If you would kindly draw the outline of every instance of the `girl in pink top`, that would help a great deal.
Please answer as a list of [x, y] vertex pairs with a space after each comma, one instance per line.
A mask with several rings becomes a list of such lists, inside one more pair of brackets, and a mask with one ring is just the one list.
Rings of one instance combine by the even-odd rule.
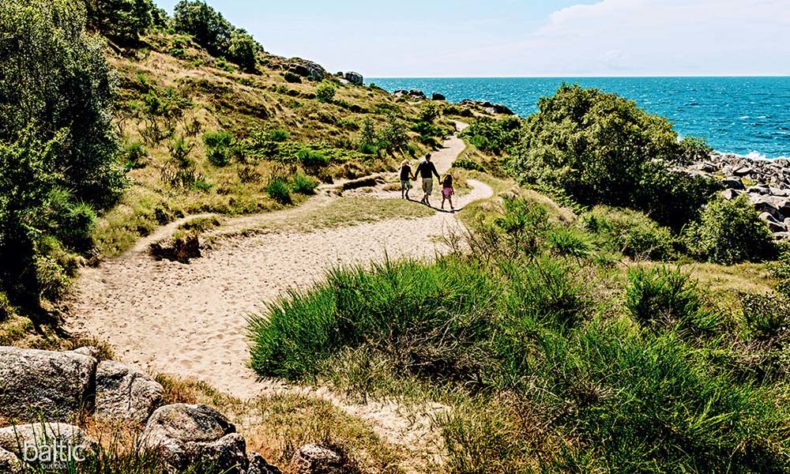
[[442, 203], [441, 208], [444, 209], [445, 201], [449, 201], [450, 207], [454, 212], [454, 205], [453, 207], [452, 197], [454, 193], [453, 182], [453, 176], [448, 173], [444, 178], [442, 182]]

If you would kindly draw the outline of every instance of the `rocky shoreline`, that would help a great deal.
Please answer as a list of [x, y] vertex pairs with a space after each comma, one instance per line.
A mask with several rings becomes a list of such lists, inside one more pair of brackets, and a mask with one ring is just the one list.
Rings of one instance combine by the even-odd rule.
[[687, 173], [716, 179], [726, 188], [720, 193], [724, 198], [730, 200], [742, 195], [746, 196], [766, 223], [777, 240], [790, 240], [790, 160], [785, 158], [771, 159], [755, 159], [732, 154], [712, 152], [707, 159], [690, 165], [681, 170]]

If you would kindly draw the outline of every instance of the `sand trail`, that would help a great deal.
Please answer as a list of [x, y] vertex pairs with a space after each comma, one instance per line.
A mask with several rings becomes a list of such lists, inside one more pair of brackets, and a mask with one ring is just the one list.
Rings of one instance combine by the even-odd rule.
[[[290, 387], [279, 381], [260, 381], [248, 366], [249, 354], [246, 316], [259, 311], [290, 288], [307, 288], [323, 277], [331, 268], [343, 265], [367, 264], [389, 258], [431, 258], [447, 250], [439, 238], [460, 225], [454, 214], [438, 212], [428, 218], [396, 219], [307, 232], [281, 231], [238, 236], [233, 233], [283, 219], [298, 219], [300, 214], [339, 197], [319, 196], [300, 207], [284, 211], [225, 220], [217, 234], [231, 235], [220, 239], [217, 247], [189, 264], [153, 259], [146, 251], [149, 244], [172, 233], [180, 223], [168, 225], [142, 241], [124, 255], [81, 272], [67, 325], [70, 331], [97, 337], [108, 342], [121, 360], [155, 372], [202, 380], [222, 391], [242, 399], [249, 399], [261, 394], [289, 390], [306, 391], [330, 400], [348, 412], [368, 420], [376, 432], [391, 442], [413, 447], [426, 442], [427, 420], [408, 421], [396, 412], [399, 407], [386, 403], [350, 404], [326, 390]], [[434, 154], [440, 172], [446, 171], [465, 146], [458, 137], [450, 137], [442, 150]], [[458, 207], [492, 195], [491, 187], [470, 179], [471, 192], [458, 198]]]

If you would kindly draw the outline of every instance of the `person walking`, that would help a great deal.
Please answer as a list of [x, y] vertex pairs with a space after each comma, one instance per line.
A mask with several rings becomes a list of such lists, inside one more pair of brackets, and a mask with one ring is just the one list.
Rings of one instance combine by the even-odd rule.
[[419, 164], [415, 174], [415, 180], [418, 175], [422, 178], [422, 188], [424, 195], [420, 203], [430, 206], [430, 202], [429, 199], [433, 189], [433, 176], [440, 180], [441, 178], [435, 166], [431, 161], [431, 154], [427, 154], [424, 161]]
[[442, 181], [442, 200], [441, 209], [444, 210], [445, 201], [449, 201], [451, 211], [454, 211], [454, 205], [453, 207], [452, 197], [454, 193], [453, 182], [453, 176], [448, 172]]
[[412, 170], [409, 164], [408, 160], [405, 159], [401, 164], [400, 170], [400, 174], [401, 188], [402, 199], [410, 200], [409, 192], [412, 187], [411, 181], [412, 179]]

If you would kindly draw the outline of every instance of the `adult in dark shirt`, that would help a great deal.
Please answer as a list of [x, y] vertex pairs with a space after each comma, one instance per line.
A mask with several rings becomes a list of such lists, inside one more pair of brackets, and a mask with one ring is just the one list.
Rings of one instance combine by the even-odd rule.
[[439, 174], [435, 166], [431, 161], [431, 155], [427, 154], [424, 161], [419, 164], [415, 174], [415, 180], [418, 175], [422, 178], [422, 187], [424, 196], [420, 202], [429, 206], [431, 205], [429, 199], [433, 189], [433, 176], [436, 176], [437, 179], [441, 179]]
[[412, 177], [412, 170], [409, 164], [408, 160], [404, 160], [401, 164], [400, 173], [401, 189], [402, 199], [410, 199], [409, 192], [412, 187], [411, 183]]

